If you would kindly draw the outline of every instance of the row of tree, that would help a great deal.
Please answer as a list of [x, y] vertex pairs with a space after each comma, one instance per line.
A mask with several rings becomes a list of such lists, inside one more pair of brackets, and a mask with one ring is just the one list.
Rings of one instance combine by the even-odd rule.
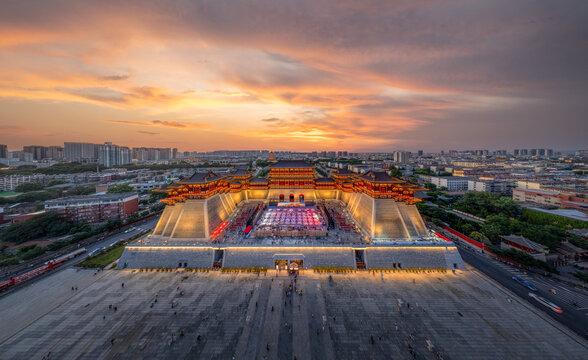
[[518, 216], [520, 214], [521, 210], [517, 203], [508, 197], [503, 197], [498, 194], [489, 192], [466, 192], [460, 200], [453, 204], [453, 208], [481, 217], [485, 218], [491, 215], [499, 215], [509, 218]]
[[437, 207], [419, 203], [417, 205], [422, 215], [440, 227], [445, 223], [454, 229], [477, 240], [487, 243], [489, 245], [497, 245], [501, 243], [500, 235], [507, 235], [514, 234], [522, 236], [553, 249], [555, 248], [560, 241], [568, 240], [575, 245], [583, 248], [588, 249], [588, 241], [581, 237], [568, 233], [563, 229], [559, 227], [551, 225], [540, 225], [527, 222], [522, 219], [509, 218], [502, 215], [489, 215], [483, 223], [476, 222], [462, 218]]
[[[88, 172], [93, 172], [97, 170], [102, 171], [108, 168], [106, 166], [93, 164], [83, 164], [76, 162], [68, 162], [66, 163], [60, 163], [44, 168], [39, 168], [33, 165], [22, 165], [15, 168], [5, 169], [0, 169], [0, 175], [29, 175], [34, 173], [39, 174], [53, 175], [60, 174], [70, 174]], [[198, 166], [195, 166], [187, 162], [182, 161], [177, 163], [169, 164], [129, 164], [113, 166], [112, 168], [125, 168], [131, 170], [141, 169], [158, 170], [165, 170], [185, 168], [210, 167], [224, 166], [224, 165], [205, 163]]]

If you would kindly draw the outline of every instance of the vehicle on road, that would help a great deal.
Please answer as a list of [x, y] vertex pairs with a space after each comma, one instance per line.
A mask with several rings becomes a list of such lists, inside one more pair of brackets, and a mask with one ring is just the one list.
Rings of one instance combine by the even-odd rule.
[[536, 293], [529, 293], [528, 295], [536, 300], [543, 305], [558, 313], [562, 313], [563, 311], [560, 307], [556, 305], [544, 298], [535, 294]]
[[94, 250], [89, 253], [88, 256], [90, 257], [98, 253], [104, 249], [104, 247], [100, 247], [100, 248]]
[[86, 252], [86, 248], [82, 248], [57, 258], [48, 261], [38, 268], [34, 269], [15, 277], [12, 277], [8, 280], [0, 283], [0, 291], [2, 291], [19, 284], [23, 283], [36, 277], [46, 273], [58, 267], [63, 265], [66, 261], [71, 259]]
[[533, 291], [537, 291], [537, 288], [528, 282], [515, 276], [514, 276], [511, 278], [520, 284], [524, 286]]

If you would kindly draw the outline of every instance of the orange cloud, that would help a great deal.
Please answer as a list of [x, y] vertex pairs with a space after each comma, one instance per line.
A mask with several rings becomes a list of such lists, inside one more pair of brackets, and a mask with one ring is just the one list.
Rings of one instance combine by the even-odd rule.
[[145, 126], [158, 126], [176, 128], [189, 128], [206, 129], [211, 128], [211, 125], [206, 123], [188, 123], [176, 121], [157, 120], [153, 120], [147, 123], [143, 122], [132, 121], [116, 120], [106, 120], [105, 122], [109, 123], [130, 125]]

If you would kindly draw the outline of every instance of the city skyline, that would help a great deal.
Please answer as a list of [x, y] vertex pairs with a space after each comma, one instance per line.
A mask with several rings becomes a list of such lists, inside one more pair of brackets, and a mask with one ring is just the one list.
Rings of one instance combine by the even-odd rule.
[[236, 3], [185, 1], [165, 6], [155, 2], [129, 4], [61, 1], [30, 3], [6, 2], [0, 5], [0, 28], [5, 35], [0, 42], [0, 142], [13, 149], [28, 145], [57, 145], [66, 141], [120, 144], [124, 146], [176, 147], [182, 151], [241, 150], [252, 146], [279, 151], [315, 151], [343, 149], [356, 152], [384, 152], [398, 149], [436, 151], [443, 149], [503, 149], [547, 147], [559, 150], [585, 149], [588, 124], [584, 119], [588, 53], [582, 37], [588, 5], [574, 1], [551, 3], [481, 1], [474, 4], [451, 2], [442, 5], [423, 1], [406, 4], [367, 4], [324, 2], [285, 4], [261, 1]]

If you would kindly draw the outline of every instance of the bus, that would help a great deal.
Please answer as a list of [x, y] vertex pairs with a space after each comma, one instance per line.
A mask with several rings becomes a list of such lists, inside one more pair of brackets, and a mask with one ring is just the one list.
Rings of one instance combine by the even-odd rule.
[[561, 308], [542, 297], [537, 295], [534, 293], [529, 293], [528, 295], [536, 300], [543, 305], [558, 313], [562, 313], [563, 311]]
[[528, 282], [515, 276], [513, 276], [512, 279], [516, 281], [520, 284], [524, 286], [533, 291], [537, 291], [537, 288]]

